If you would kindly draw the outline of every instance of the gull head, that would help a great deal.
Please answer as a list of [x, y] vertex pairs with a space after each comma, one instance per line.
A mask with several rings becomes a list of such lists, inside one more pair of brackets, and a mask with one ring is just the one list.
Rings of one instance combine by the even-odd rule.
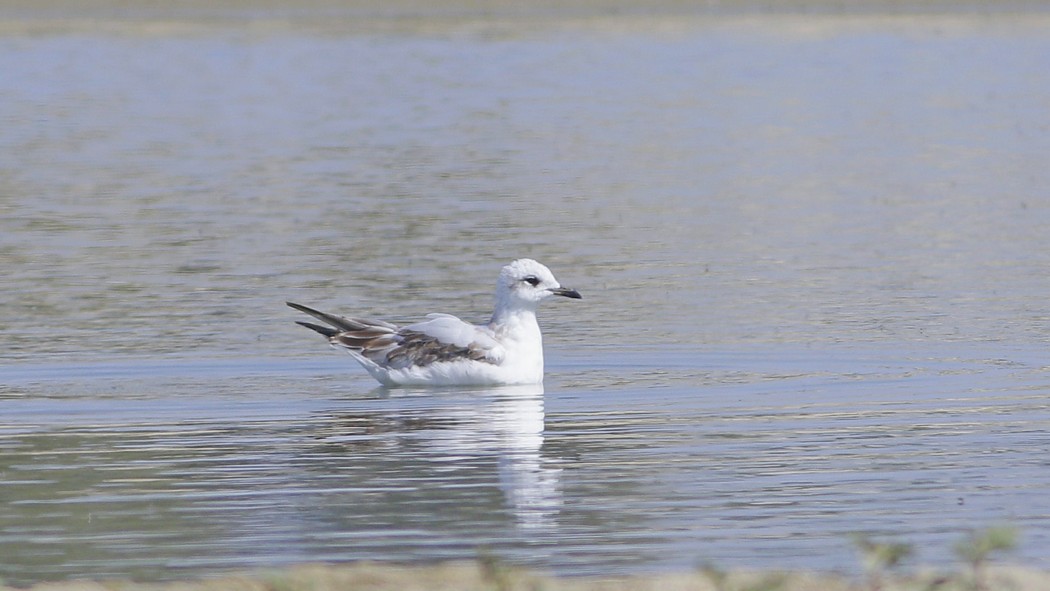
[[547, 267], [533, 259], [518, 259], [502, 268], [497, 287], [497, 300], [500, 304], [533, 308], [542, 300], [555, 295], [576, 299], [582, 298], [578, 291], [561, 286]]

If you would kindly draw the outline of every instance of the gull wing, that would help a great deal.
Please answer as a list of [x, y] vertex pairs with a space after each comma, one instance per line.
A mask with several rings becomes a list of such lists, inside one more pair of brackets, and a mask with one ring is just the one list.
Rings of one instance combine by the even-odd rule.
[[502, 363], [505, 351], [488, 328], [473, 325], [449, 314], [429, 314], [426, 321], [403, 327], [377, 320], [336, 316], [290, 302], [289, 306], [311, 315], [332, 327], [321, 326], [305, 322], [298, 323], [325, 336], [332, 345], [345, 349], [383, 368], [398, 369], [460, 359], [467, 359], [495, 364]]
[[395, 368], [414, 366], [424, 366], [434, 362], [467, 359], [495, 364], [502, 362], [505, 351], [488, 328], [474, 325], [448, 314], [427, 314], [428, 320], [401, 328], [397, 333], [401, 341], [387, 356], [388, 366]]

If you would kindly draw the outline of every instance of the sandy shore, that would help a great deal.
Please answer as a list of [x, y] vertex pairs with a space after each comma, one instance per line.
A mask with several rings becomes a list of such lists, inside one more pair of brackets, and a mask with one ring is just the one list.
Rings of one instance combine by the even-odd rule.
[[282, 0], [182, 0], [175, 2], [160, 0], [7, 0], [0, 4], [0, 18], [9, 21], [70, 21], [157, 20], [226, 22], [272, 20], [306, 22], [320, 20], [505, 19], [567, 19], [607, 16], [734, 16], [779, 14], [824, 15], [1050, 15], [1050, 2], [1043, 0], [738, 0], [655, 0], [640, 2], [632, 0], [533, 0], [526, 2], [511, 0], [448, 0], [440, 2], [420, 0], [304, 0], [293, 2]]
[[[1014, 567], [991, 567], [976, 585], [970, 573], [913, 575], [897, 577], [888, 576], [876, 582], [826, 574], [763, 572], [752, 573], [742, 572], [729, 573], [701, 572], [634, 576], [621, 578], [553, 577], [532, 571], [483, 562], [460, 562], [431, 566], [398, 566], [363, 563], [350, 566], [305, 565], [287, 569], [190, 581], [159, 583], [139, 583], [121, 580], [107, 581], [78, 581], [40, 584], [30, 588], [36, 591], [328, 591], [344, 590], [365, 591], [736, 591], [844, 591], [937, 589], [946, 591], [970, 589], [1010, 589], [1014, 591], [1033, 591], [1050, 589], [1050, 572]], [[4, 591], [16, 589], [12, 587], [0, 587]]]
[[526, 3], [513, 0], [451, 0], [439, 3], [422, 0], [305, 0], [293, 3], [280, 0], [183, 0], [177, 3], [160, 0], [10, 0], [0, 3], [0, 36], [83, 34], [162, 36], [236, 31], [247, 34], [263, 34], [290, 30], [319, 34], [483, 31], [489, 34], [516, 34], [536, 28], [597, 28], [614, 31], [623, 28], [673, 32], [694, 25], [740, 28], [744, 33], [775, 26], [777, 30], [807, 35], [879, 28], [895, 30], [965, 32], [974, 28], [1043, 35], [1050, 26], [1050, 0], [923, 0], [916, 2], [892, 0], [659, 0], [641, 3], [628, 0], [538, 0]]
[[836, 2], [743, 2], [736, 6], [718, 2], [690, 4], [669, 1], [625, 9], [618, 0], [580, 0], [558, 7], [545, 2], [518, 5], [505, 0], [488, 3], [463, 0], [422, 6], [414, 0], [396, 0], [389, 6], [378, 7], [369, 2], [350, 0], [346, 4], [315, 0], [292, 7], [232, 0], [206, 5], [196, 0], [164, 6], [149, 0], [120, 3], [104, 1], [94, 6], [50, 0], [31, 5], [25, 0], [0, 5], [0, 36], [92, 35], [154, 37], [221, 34], [260, 36], [288, 33], [325, 35], [368, 34], [481, 34], [498, 37], [553, 30], [617, 32], [625, 30], [672, 34], [714, 28], [750, 35], [776, 30], [778, 34], [811, 37], [878, 30], [904, 34], [970, 34], [975, 30], [1005, 35], [1045, 35], [1050, 28], [1050, 4], [976, 2], [950, 6], [937, 0], [905, 8], [894, 2], [863, 2], [846, 7]]
[[299, 0], [293, 3], [282, 0], [182, 0], [175, 2], [160, 0], [6, 0], [0, 8], [3, 12], [44, 14], [57, 12], [105, 15], [120, 12], [148, 11], [173, 14], [221, 10], [282, 12], [287, 14], [332, 13], [338, 12], [381, 15], [501, 14], [582, 13], [768, 12], [772, 11], [909, 12], [1040, 11], [1050, 10], [1050, 4], [1044, 0], [741, 0], [651, 0], [640, 2], [636, 0], [533, 0], [526, 2], [511, 0], [446, 0], [442, 2], [423, 0]]

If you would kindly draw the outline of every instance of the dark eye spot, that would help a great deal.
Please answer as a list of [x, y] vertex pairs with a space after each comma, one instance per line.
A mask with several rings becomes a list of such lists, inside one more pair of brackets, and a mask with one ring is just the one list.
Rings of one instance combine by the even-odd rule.
[[534, 276], [529, 275], [521, 280], [525, 282], [534, 287], [540, 284], [540, 279]]

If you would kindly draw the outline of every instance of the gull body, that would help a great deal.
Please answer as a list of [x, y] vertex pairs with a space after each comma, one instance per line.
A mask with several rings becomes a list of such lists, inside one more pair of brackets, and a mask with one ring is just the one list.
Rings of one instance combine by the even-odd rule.
[[494, 311], [489, 324], [474, 325], [447, 314], [427, 314], [427, 320], [402, 327], [379, 320], [336, 316], [290, 302], [289, 306], [321, 320], [326, 326], [303, 322], [298, 323], [327, 337], [331, 346], [348, 351], [373, 377], [386, 386], [463, 386], [529, 384], [542, 383], [544, 371], [542, 336], [536, 316], [537, 306], [544, 300], [555, 295], [576, 299], [582, 298], [578, 292], [561, 286], [547, 267], [531, 259], [518, 259], [502, 268], [496, 286]]

